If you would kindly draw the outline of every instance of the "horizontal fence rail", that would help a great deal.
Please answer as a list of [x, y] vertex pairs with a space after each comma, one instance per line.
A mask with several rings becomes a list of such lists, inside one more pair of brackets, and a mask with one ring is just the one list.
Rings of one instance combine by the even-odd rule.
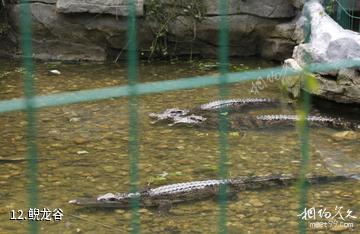
[[[223, 82], [227, 84], [256, 80], [266, 78], [270, 75], [274, 77], [279, 77], [294, 76], [302, 74], [304, 70], [296, 70], [289, 68], [285, 70], [282, 66], [277, 68], [272, 68], [235, 73], [228, 73], [225, 82], [219, 79], [220, 75], [176, 79], [176, 80], [152, 82], [133, 85], [134, 91], [138, 95], [142, 95], [187, 89], [198, 88], [209, 86], [219, 85]], [[32, 100], [34, 108], [41, 108], [68, 104], [72, 104], [84, 102], [102, 100], [112, 98], [130, 96], [130, 88], [127, 84], [126, 86], [118, 86], [79, 91], [67, 92], [49, 95], [35, 96]], [[358, 59], [344, 60], [328, 63], [317, 63], [309, 64], [305, 69], [306, 71], [315, 73], [341, 69], [345, 68], [360, 67], [360, 58]], [[24, 110], [26, 109], [25, 98], [19, 98], [5, 101], [0, 101], [0, 113]]]

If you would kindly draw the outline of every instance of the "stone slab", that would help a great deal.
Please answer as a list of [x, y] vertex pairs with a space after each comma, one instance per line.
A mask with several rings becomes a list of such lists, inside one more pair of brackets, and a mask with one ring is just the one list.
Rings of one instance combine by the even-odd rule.
[[[119, 16], [128, 16], [128, 7], [127, 0], [58, 0], [56, 6], [57, 12], [62, 13], [84, 13], [105, 14], [109, 14]], [[136, 15], [141, 17], [144, 13], [144, 0], [136, 0]]]

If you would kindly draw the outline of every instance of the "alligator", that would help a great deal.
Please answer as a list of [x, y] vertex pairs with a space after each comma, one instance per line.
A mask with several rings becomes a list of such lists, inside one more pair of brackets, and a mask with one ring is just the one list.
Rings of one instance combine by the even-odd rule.
[[[293, 185], [298, 179], [295, 175], [281, 175], [257, 176], [244, 176], [232, 179], [223, 179], [217, 180], [215, 179], [172, 184], [143, 190], [138, 192], [122, 193], [109, 193], [91, 198], [80, 198], [69, 201], [69, 203], [80, 206], [108, 208], [130, 208], [132, 199], [138, 199], [140, 207], [157, 207], [161, 210], [163, 209], [168, 210], [171, 206], [173, 204], [203, 200], [218, 196], [223, 185], [226, 190], [224, 191], [230, 196], [246, 190], [259, 190], [274, 187], [281, 187]], [[340, 176], [314, 175], [305, 177], [306, 182], [309, 184], [319, 184], [342, 181], [354, 178], [353, 175], [345, 176]]]
[[249, 108], [253, 109], [257, 107], [259, 108], [270, 107], [278, 107], [281, 103], [280, 101], [276, 99], [264, 98], [247, 98], [243, 99], [237, 99], [219, 100], [200, 105], [199, 109], [201, 110], [212, 111], [210, 110], [216, 111], [220, 109], [224, 109], [225, 108], [229, 110], [244, 111]]
[[[256, 115], [254, 116], [249, 116], [242, 118], [238, 118], [238, 125], [240, 129], [259, 129], [275, 127], [294, 127], [301, 118], [297, 115]], [[310, 127], [326, 127], [334, 129], [345, 130], [351, 130], [353, 131], [360, 130], [360, 124], [353, 122], [345, 121], [340, 118], [336, 118], [321, 116], [310, 116], [312, 115], [306, 117]]]
[[234, 113], [232, 112], [240, 113], [244, 113], [251, 109], [264, 108], [273, 108], [278, 107], [282, 104], [279, 100], [275, 99], [265, 98], [247, 98], [243, 99], [237, 99], [219, 100], [200, 105], [199, 107], [190, 110], [186, 109], [173, 108], [167, 109], [163, 112], [159, 113], [150, 113], [149, 116], [153, 120], [152, 123], [164, 122], [168, 122], [170, 126], [177, 124], [192, 124], [196, 125], [200, 123], [204, 123], [207, 119], [208, 121], [207, 115], [212, 115], [219, 110], [223, 110], [227, 112]]
[[[282, 103], [276, 99], [260, 98], [255, 98], [251, 99], [236, 99], [213, 101], [190, 110], [176, 108], [168, 109], [161, 113], [152, 113], [148, 116], [153, 119], [152, 123], [165, 122], [169, 123], [170, 126], [180, 124], [208, 129], [214, 129], [218, 128], [219, 116], [215, 111], [225, 109], [224, 114], [226, 114], [228, 118], [228, 128], [231, 130], [258, 129], [277, 127], [286, 127], [295, 126], [300, 119], [300, 117], [296, 115], [257, 115], [247, 114], [246, 112], [252, 109], [261, 108], [270, 108], [279, 107]], [[346, 121], [340, 118], [335, 118], [323, 116], [310, 115], [306, 118], [310, 126], [315, 127], [325, 127], [344, 130], [360, 130], [360, 124], [356, 122], [352, 122]]]

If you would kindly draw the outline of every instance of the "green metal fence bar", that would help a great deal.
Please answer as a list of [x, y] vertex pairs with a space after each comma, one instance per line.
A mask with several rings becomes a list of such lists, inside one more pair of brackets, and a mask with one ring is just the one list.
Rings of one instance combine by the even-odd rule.
[[[228, 75], [228, 67], [229, 63], [228, 58], [228, 39], [229, 29], [228, 14], [228, 0], [219, 0], [220, 17], [219, 26], [219, 50], [218, 54], [219, 58], [219, 70], [220, 74], [219, 81], [219, 93], [220, 99], [226, 99], [228, 95], [228, 89], [227, 85]], [[228, 147], [228, 141], [227, 116], [223, 114], [227, 112], [227, 107], [219, 109], [218, 116], [219, 114], [219, 149], [220, 153], [219, 168], [219, 175], [221, 179], [228, 179], [228, 159], [227, 155]], [[227, 233], [227, 195], [226, 193], [227, 189], [227, 185], [220, 185], [219, 192], [219, 202], [220, 210], [219, 214], [218, 233]]]
[[[305, 92], [302, 95], [302, 110], [301, 117], [299, 122], [298, 129], [300, 139], [301, 159], [301, 166], [298, 180], [299, 198], [299, 214], [305, 209], [307, 205], [308, 191], [308, 185], [306, 182], [306, 173], [308, 172], [309, 164], [309, 124], [307, 118], [310, 110], [310, 106], [311, 98], [309, 93]], [[309, 43], [311, 35], [311, 26], [310, 24], [311, 20], [311, 16], [309, 12], [305, 10], [304, 14], [307, 19], [303, 29], [305, 37], [304, 39], [304, 43]], [[307, 230], [306, 223], [304, 219], [299, 219], [299, 234], [305, 234]], [[309, 89], [309, 81], [308, 76], [304, 75], [304, 85], [307, 91]], [[305, 53], [302, 58], [307, 65], [311, 61], [308, 54]], [[303, 70], [304, 74], [308, 71], [306, 67]]]
[[[21, 41], [23, 52], [23, 65], [25, 69], [24, 80], [24, 91], [25, 97], [24, 104], [27, 115], [27, 128], [26, 132], [27, 152], [27, 163], [28, 187], [29, 208], [38, 208], [38, 195], [37, 176], [38, 172], [37, 163], [37, 146], [36, 142], [37, 138], [37, 127], [36, 108], [33, 101], [34, 101], [35, 91], [33, 75], [32, 48], [32, 30], [31, 25], [32, 25], [30, 13], [30, 4], [21, 4], [20, 24], [22, 36]], [[30, 220], [29, 233], [38, 233], [38, 221]]]
[[[54, 106], [101, 100], [119, 97], [125, 97], [130, 95], [129, 86], [113, 86], [115, 87], [102, 88], [87, 90], [68, 92], [64, 92], [56, 94], [46, 95], [40, 95], [33, 98], [34, 108], [41, 108]], [[220, 84], [219, 76], [203, 76], [199, 77], [183, 78], [174, 80], [142, 83], [135, 85], [138, 95], [144, 95], [148, 94], [179, 90], [206, 87]], [[236, 83], [255, 80], [270, 77], [268, 76], [281, 77], [301, 75], [303, 71], [291, 69], [285, 69], [281, 67], [272, 68], [235, 73], [228, 73], [227, 75], [226, 84]], [[306, 69], [307, 71], [315, 73], [346, 68], [359, 67], [360, 65], [360, 59], [345, 59], [329, 63], [317, 63], [309, 64]], [[25, 99], [21, 98], [16, 99], [0, 101], [0, 113], [17, 111], [26, 109]]]
[[[138, 165], [139, 155], [138, 132], [138, 109], [137, 84], [137, 70], [138, 66], [137, 49], [137, 40], [136, 13], [135, 15], [136, 7], [136, 0], [128, 0], [127, 4], [128, 6], [128, 23], [127, 27], [128, 33], [128, 73], [129, 95], [128, 105], [129, 113], [129, 148], [130, 170], [130, 182], [131, 186], [130, 191], [134, 193], [138, 192]], [[140, 233], [140, 219], [138, 209], [139, 211], [139, 197], [134, 196], [131, 200], [131, 204], [132, 216], [131, 223], [130, 227], [131, 233]]]
[[[303, 95], [302, 113], [301, 116], [299, 132], [300, 137], [301, 155], [301, 166], [300, 170], [298, 183], [299, 193], [299, 214], [303, 212], [306, 207], [308, 198], [308, 185], [305, 178], [308, 171], [309, 165], [309, 124], [307, 120], [307, 117], [309, 113], [311, 99], [310, 95], [306, 91]], [[306, 233], [307, 228], [306, 227], [306, 223], [304, 219], [300, 219], [299, 224], [299, 233]], [[305, 87], [307, 88], [309, 87], [309, 83], [308, 79], [305, 79]]]

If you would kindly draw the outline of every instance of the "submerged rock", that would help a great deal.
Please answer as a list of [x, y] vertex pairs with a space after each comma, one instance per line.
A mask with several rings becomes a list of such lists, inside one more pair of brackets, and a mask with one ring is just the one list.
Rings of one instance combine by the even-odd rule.
[[350, 131], [341, 131], [343, 132], [338, 132], [332, 135], [331, 137], [335, 140], [355, 140], [360, 138], [360, 134], [358, 132]]

